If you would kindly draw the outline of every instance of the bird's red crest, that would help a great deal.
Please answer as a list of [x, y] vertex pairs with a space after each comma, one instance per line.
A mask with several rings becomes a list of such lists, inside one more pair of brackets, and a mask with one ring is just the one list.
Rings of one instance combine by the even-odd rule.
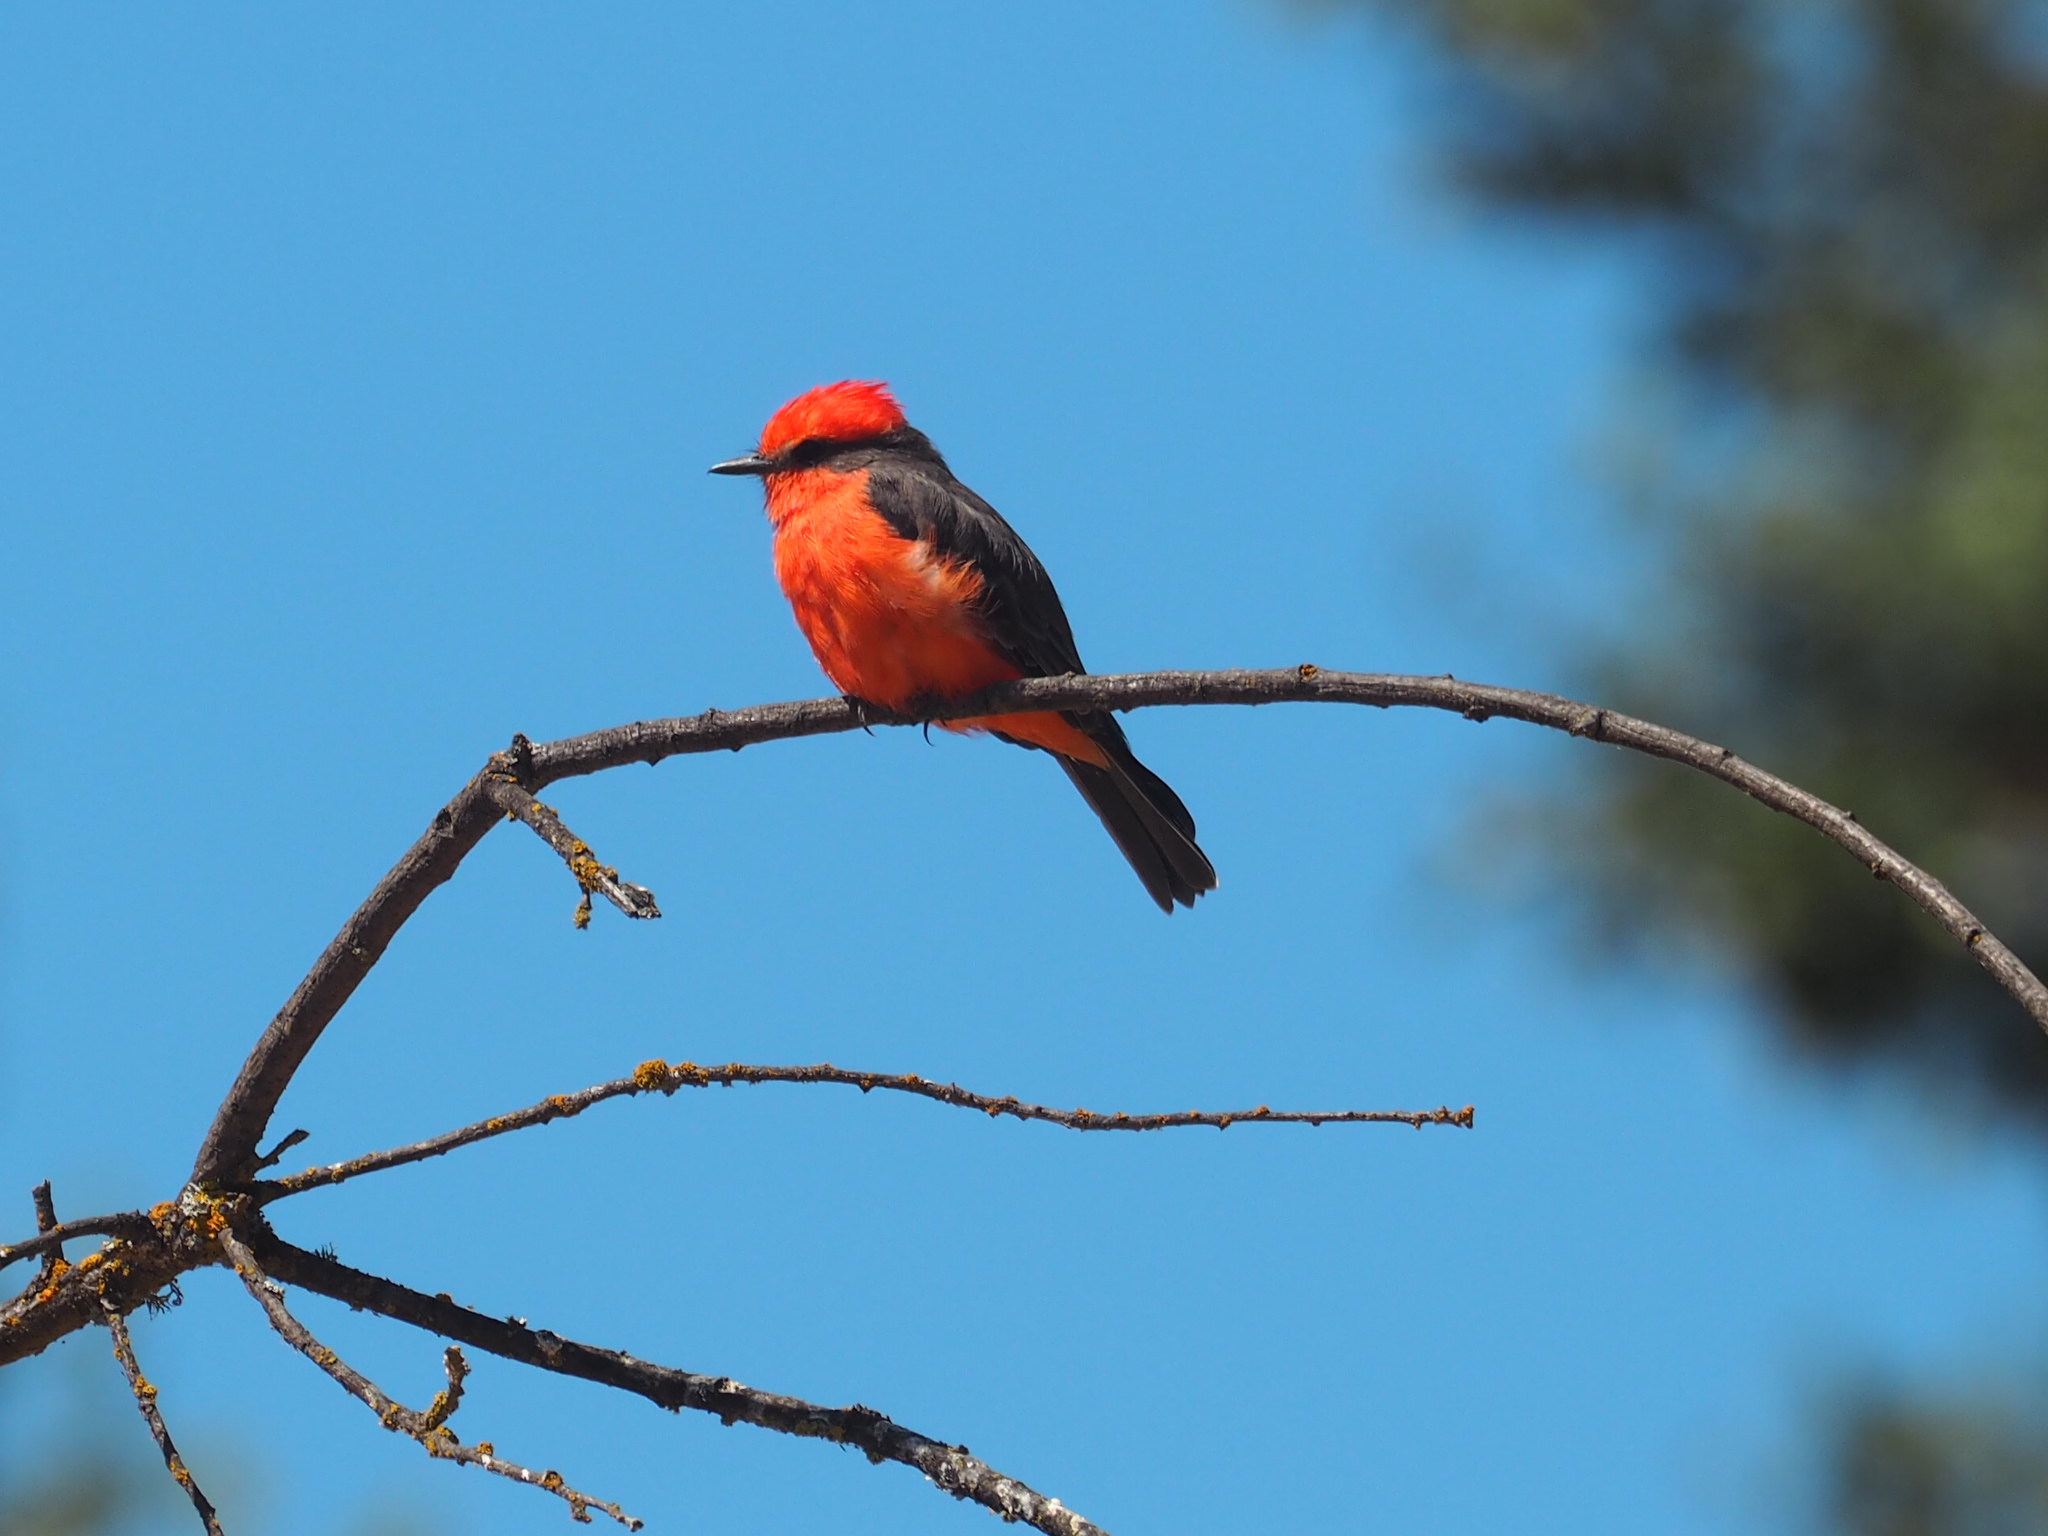
[[906, 418], [885, 383], [849, 380], [818, 386], [790, 400], [775, 413], [764, 428], [758, 450], [762, 457], [773, 457], [800, 442], [811, 440], [855, 441], [882, 435], [904, 425]]

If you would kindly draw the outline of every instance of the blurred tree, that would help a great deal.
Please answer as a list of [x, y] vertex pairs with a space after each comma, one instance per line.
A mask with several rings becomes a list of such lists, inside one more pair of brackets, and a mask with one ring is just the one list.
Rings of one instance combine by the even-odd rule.
[[[1633, 247], [1658, 263], [1667, 359], [1684, 403], [1646, 490], [1671, 549], [1670, 588], [1620, 645], [1593, 658], [1605, 698], [1720, 740], [1857, 812], [1947, 880], [2026, 959], [2048, 962], [2048, 6], [2037, 0], [1371, 0], [1422, 33], [1441, 65], [1455, 174], [1482, 202]], [[1781, 1038], [1823, 1061], [1881, 1061], [2048, 1131], [2048, 1042], [1914, 910], [1801, 829], [1675, 775], [1616, 763], [1567, 838], [1610, 932], [1706, 942], [1756, 981]], [[1847, 1536], [2010, 1536], [2048, 1530], [2048, 1414], [1993, 1391], [1944, 1395], [1871, 1388], [1848, 1394], [1822, 1426], [1820, 1527]]]
[[[1637, 242], [1661, 263], [1669, 352], [1691, 408], [1655, 499], [1672, 517], [1674, 588], [1620, 650], [1596, 659], [1607, 698], [1725, 742], [1862, 815], [1952, 884], [2022, 956], [2048, 961], [2048, 7], [2035, 0], [1374, 0], [1425, 33], [1443, 63], [1457, 177], [1487, 202]], [[1584, 848], [1617, 927], [1707, 939], [1760, 983], [1787, 1040], [1843, 1058], [1885, 1059], [2008, 1107], [2048, 1130], [2048, 1045], [1930, 924], [1808, 834], [1675, 775], [1617, 767]]]
[[1824, 1483], [1819, 1490], [1821, 1519], [1845, 1536], [2033, 1536], [2048, 1528], [2048, 1463], [2040, 1449], [2048, 1440], [2048, 1421], [2038, 1404], [2010, 1400], [1995, 1391], [1935, 1397], [1868, 1383], [1846, 1397], [1833, 1416]]

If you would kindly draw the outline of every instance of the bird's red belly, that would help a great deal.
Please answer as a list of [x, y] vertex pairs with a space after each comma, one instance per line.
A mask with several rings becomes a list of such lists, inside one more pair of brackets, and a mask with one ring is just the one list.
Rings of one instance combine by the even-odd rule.
[[[939, 559], [923, 544], [903, 538], [865, 502], [865, 475], [834, 477], [841, 482], [800, 501], [776, 522], [775, 571], [798, 624], [828, 678], [842, 692], [889, 709], [908, 712], [922, 700], [958, 697], [1025, 674], [991, 645], [975, 605], [983, 580], [971, 567]], [[1076, 728], [1052, 713], [951, 721], [952, 730], [989, 729], [1089, 762], [1101, 762], [1100, 749]]]

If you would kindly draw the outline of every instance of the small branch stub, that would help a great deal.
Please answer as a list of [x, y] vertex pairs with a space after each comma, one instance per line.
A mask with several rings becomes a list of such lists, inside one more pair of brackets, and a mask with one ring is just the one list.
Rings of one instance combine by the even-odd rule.
[[575, 879], [581, 894], [573, 919], [578, 930], [589, 927], [592, 894], [602, 895], [630, 919], [655, 919], [661, 915], [654, 893], [646, 888], [621, 879], [616, 868], [602, 864], [589, 846], [563, 823], [559, 815], [517, 783], [501, 777], [490, 781], [489, 796], [508, 816], [527, 825], [561, 857]]

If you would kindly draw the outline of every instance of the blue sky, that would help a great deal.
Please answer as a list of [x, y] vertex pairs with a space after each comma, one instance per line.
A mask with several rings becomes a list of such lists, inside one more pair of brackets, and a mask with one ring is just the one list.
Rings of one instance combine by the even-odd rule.
[[[0, 68], [3, 563], [0, 567], [0, 1198], [26, 1231], [28, 1185], [49, 1176], [69, 1214], [168, 1196], [245, 1049], [339, 922], [484, 755], [507, 740], [824, 691], [775, 588], [754, 488], [704, 476], [792, 392], [833, 376], [879, 377], [1047, 561], [1096, 670], [1301, 662], [1571, 688], [1569, 629], [1626, 623], [1644, 554], [1603, 510], [1596, 445], [1641, 360], [1647, 275], [1472, 216], [1430, 181], [1421, 62], [1388, 35], [1244, 2], [1200, 7], [458, 7], [13, 15]], [[1036, 755], [898, 731], [778, 745], [563, 785], [549, 799], [668, 914], [572, 931], [573, 889], [537, 841], [504, 828], [433, 898], [314, 1054], [280, 1114], [327, 1161], [624, 1073], [644, 1057], [842, 1062], [1091, 1108], [1479, 1105], [1479, 1128], [1080, 1137], [826, 1089], [748, 1089], [629, 1104], [279, 1210], [284, 1233], [395, 1277], [635, 1354], [829, 1402], [861, 1401], [975, 1451], [1119, 1532], [1383, 1528], [1699, 1536], [1759, 1528], [1778, 1513], [1816, 1387], [1844, 1360], [1918, 1368], [2007, 1346], [2048, 1271], [2034, 1167], [1891, 1098], [1789, 1074], [1759, 1045], [1730, 986], [1586, 957], [1562, 886], [1504, 907], [1472, 875], [1474, 810], [1583, 768], [1597, 749], [1500, 723], [1307, 710], [1146, 712], [1131, 734], [1194, 808], [1223, 886], [1194, 912], [1162, 919], [1058, 774]], [[554, 1501], [421, 1458], [288, 1351], [218, 1271], [136, 1341], [233, 1532], [558, 1531]], [[479, 1356], [460, 1430], [627, 1505], [661, 1532], [993, 1530], [900, 1467], [695, 1419]], [[301, 1315], [402, 1400], [432, 1395], [439, 1344], [307, 1297]], [[81, 1337], [0, 1379], [0, 1417], [29, 1444], [86, 1375], [111, 1383], [102, 1340]], [[105, 1389], [94, 1433], [143, 1435]]]

